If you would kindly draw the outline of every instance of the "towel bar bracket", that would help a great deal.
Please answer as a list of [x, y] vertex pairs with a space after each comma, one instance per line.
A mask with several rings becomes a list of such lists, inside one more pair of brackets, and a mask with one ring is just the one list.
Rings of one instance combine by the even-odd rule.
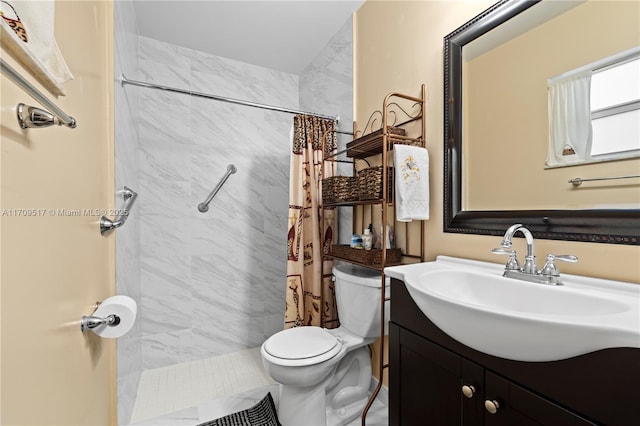
[[48, 111], [37, 107], [27, 105], [23, 103], [18, 103], [16, 110], [17, 118], [20, 126], [22, 129], [33, 128], [41, 128], [56, 125], [60, 126], [64, 125], [71, 128], [76, 128], [76, 120], [71, 116], [71, 122], [67, 124], [61, 120], [56, 116]]

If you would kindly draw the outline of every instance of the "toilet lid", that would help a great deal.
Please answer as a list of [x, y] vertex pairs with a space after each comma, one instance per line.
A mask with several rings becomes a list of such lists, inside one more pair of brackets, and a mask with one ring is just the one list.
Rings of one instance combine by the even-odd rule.
[[272, 336], [265, 342], [264, 347], [265, 351], [272, 356], [283, 359], [296, 360], [317, 357], [330, 352], [338, 346], [338, 339], [320, 327], [297, 327], [281, 331]]

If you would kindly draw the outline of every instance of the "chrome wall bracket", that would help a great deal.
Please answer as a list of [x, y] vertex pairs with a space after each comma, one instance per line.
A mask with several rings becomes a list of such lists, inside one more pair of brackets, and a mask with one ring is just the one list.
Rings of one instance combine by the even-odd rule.
[[[23, 103], [19, 103], [16, 109], [17, 117], [19, 124], [22, 129], [35, 128], [42, 128], [54, 125], [62, 126], [66, 124], [56, 116], [48, 111], [41, 108], [27, 105]], [[72, 117], [73, 123], [67, 127], [75, 127], [75, 121]]]
[[123, 192], [124, 205], [119, 211], [119, 213], [113, 221], [105, 216], [102, 216], [100, 220], [100, 232], [102, 236], [117, 228], [123, 225], [126, 221], [129, 215], [131, 207], [132, 207], [136, 199], [138, 194], [136, 192], [125, 186]]
[[116, 326], [120, 324], [120, 317], [114, 314], [113, 314], [103, 318], [92, 316], [83, 316], [81, 320], [81, 331], [84, 332], [100, 326], [105, 325], [112, 327]]

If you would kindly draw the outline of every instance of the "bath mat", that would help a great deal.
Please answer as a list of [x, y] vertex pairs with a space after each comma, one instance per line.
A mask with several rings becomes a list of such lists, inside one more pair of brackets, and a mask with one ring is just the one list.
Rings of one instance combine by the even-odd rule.
[[218, 419], [199, 424], [198, 426], [281, 426], [278, 420], [274, 402], [270, 393], [268, 393], [259, 403], [248, 409], [222, 417]]

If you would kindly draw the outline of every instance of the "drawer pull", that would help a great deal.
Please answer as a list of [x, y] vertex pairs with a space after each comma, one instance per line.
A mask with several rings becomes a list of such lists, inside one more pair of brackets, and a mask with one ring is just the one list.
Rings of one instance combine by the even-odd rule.
[[496, 414], [498, 410], [499, 406], [499, 403], [495, 400], [486, 400], [485, 403], [485, 407], [487, 411], [491, 414]]
[[462, 387], [462, 391], [463, 395], [467, 398], [471, 398], [474, 396], [475, 392], [476, 391], [474, 386], [472, 385], [463, 385]]

